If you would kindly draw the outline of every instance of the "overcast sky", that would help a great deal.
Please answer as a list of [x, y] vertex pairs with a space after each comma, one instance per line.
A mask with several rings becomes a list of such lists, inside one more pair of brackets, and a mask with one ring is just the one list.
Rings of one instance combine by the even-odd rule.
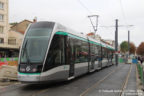
[[[9, 0], [9, 21], [12, 22], [19, 22], [25, 19], [31, 20], [35, 17], [37, 17], [38, 21], [53, 21], [58, 22], [62, 24], [79, 32], [88, 33], [92, 31], [93, 31], [89, 19], [86, 17], [89, 15], [99, 15], [99, 26], [114, 26], [115, 24], [115, 19], [119, 19], [119, 25], [133, 25], [135, 26], [129, 28], [127, 27], [119, 27], [119, 43], [125, 40], [127, 40], [127, 31], [130, 30], [131, 34], [130, 40], [136, 44], [137, 47], [143, 40], [144, 42], [144, 0]], [[114, 35], [115, 29], [114, 27], [98, 27], [97, 35], [98, 33], [102, 38], [107, 39], [114, 39]]]

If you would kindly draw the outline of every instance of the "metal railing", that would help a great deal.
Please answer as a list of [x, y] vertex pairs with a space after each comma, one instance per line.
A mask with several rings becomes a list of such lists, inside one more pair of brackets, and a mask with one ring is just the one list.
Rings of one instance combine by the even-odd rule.
[[142, 83], [143, 89], [144, 87], [144, 69], [143, 71], [144, 68], [142, 64], [138, 63], [137, 66], [138, 71], [141, 83]]

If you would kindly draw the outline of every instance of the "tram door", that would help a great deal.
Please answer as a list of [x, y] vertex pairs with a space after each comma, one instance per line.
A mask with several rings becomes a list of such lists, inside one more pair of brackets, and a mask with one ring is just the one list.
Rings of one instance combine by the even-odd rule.
[[99, 68], [102, 68], [102, 65], [103, 53], [102, 47], [100, 47], [100, 53], [99, 58], [100, 56], [99, 61]]
[[95, 49], [94, 44], [90, 44], [90, 55], [91, 59], [90, 64], [90, 70], [93, 71], [94, 70], [95, 60]]
[[70, 58], [68, 59], [70, 59], [70, 63], [69, 76], [70, 77], [74, 76], [75, 70], [75, 48], [73, 40], [73, 38], [69, 38], [69, 54]]

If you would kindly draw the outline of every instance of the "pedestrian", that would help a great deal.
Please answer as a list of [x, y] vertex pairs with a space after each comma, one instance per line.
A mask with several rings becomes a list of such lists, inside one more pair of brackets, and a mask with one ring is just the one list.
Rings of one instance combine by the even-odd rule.
[[144, 56], [142, 56], [142, 62], [141, 65], [144, 61]]
[[141, 65], [143, 62], [143, 57], [141, 55], [140, 59]]

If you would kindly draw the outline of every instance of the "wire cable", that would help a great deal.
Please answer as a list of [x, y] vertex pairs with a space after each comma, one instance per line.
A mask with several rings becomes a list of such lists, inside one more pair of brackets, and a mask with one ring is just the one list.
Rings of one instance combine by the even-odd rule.
[[[123, 18], [125, 22], [126, 23], [124, 24], [128, 26], [128, 24], [125, 13], [123, 5], [122, 0], [120, 0], [120, 5]], [[126, 27], [127, 29], [129, 28], [127, 27]]]
[[92, 12], [86, 7], [84, 3], [83, 3], [79, 0], [77, 0], [81, 6], [87, 10], [87, 12], [91, 14]]

